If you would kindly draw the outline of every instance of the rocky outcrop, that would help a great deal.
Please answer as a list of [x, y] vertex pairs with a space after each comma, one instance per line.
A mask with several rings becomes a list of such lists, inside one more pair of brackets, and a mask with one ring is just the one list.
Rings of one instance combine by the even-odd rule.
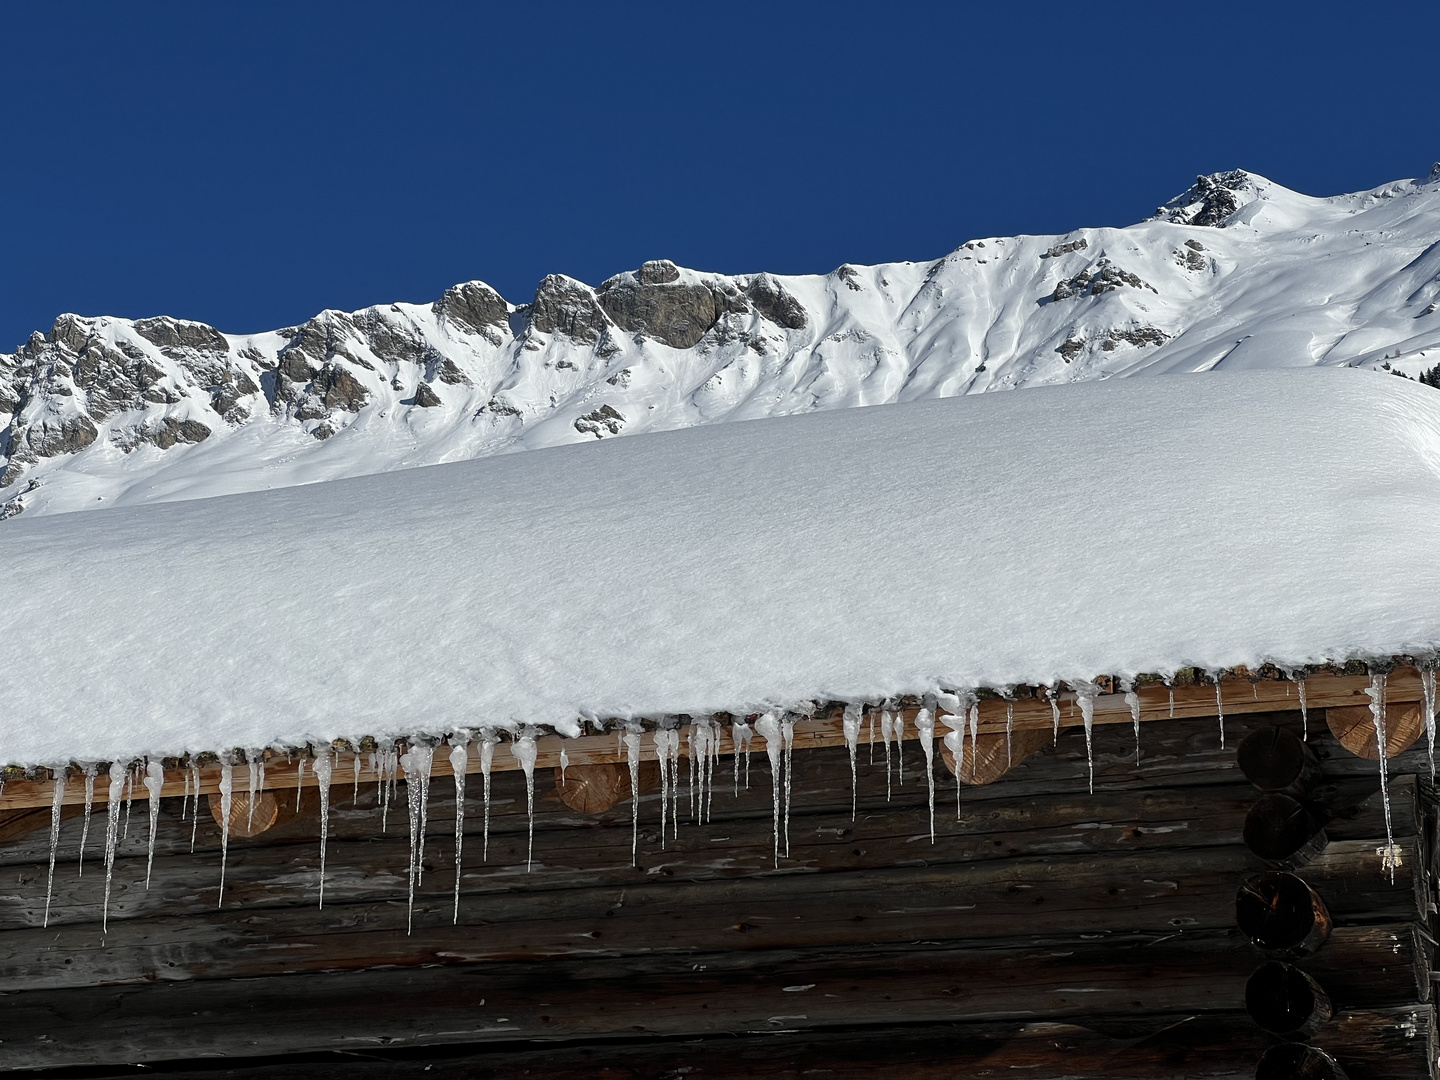
[[1158, 209], [1156, 217], [1176, 223], [1198, 226], [1223, 228], [1234, 214], [1247, 202], [1246, 195], [1253, 195], [1255, 186], [1253, 178], [1242, 169], [1197, 176], [1196, 183], [1184, 193]]
[[611, 320], [626, 333], [645, 335], [675, 349], [693, 348], [718, 319], [714, 292], [705, 285], [679, 282], [680, 273], [673, 263], [662, 260], [645, 263], [638, 273], [618, 275], [604, 282], [597, 291], [598, 301]]
[[0, 478], [0, 486], [8, 486], [20, 477], [26, 466], [45, 458], [79, 452], [94, 443], [99, 433], [94, 423], [85, 415], [73, 415], [61, 418], [46, 417], [35, 422], [12, 425], [5, 448], [8, 455], [8, 461]]
[[1142, 288], [1158, 293], [1154, 287], [1134, 274], [1113, 265], [1103, 258], [1094, 266], [1082, 271], [1073, 277], [1057, 284], [1051, 295], [1051, 300], [1059, 301], [1087, 293], [1092, 296], [1098, 296], [1121, 287]]
[[562, 275], [549, 275], [540, 283], [529, 311], [530, 327], [541, 333], [559, 333], [579, 342], [594, 344], [611, 323], [592, 290], [584, 284]]
[[746, 295], [760, 315], [780, 327], [791, 330], [802, 330], [808, 325], [808, 320], [803, 306], [779, 281], [769, 274], [760, 274], [753, 278], [746, 290]]
[[610, 435], [617, 435], [626, 422], [626, 418], [611, 406], [606, 403], [590, 413], [576, 419], [573, 426], [579, 433], [592, 435], [598, 439]]
[[230, 345], [224, 335], [213, 327], [203, 323], [183, 321], [167, 317], [159, 317], [139, 320], [133, 326], [139, 335], [163, 350], [188, 350], [227, 353]]
[[500, 295], [483, 282], [473, 281], [451, 286], [432, 306], [432, 310], [441, 321], [465, 332], [482, 335], [495, 344], [499, 344], [500, 336], [497, 332], [508, 326], [509, 306]]
[[426, 383], [422, 381], [418, 384], [412, 400], [415, 406], [423, 408], [441, 407], [443, 403], [437, 393]]
[[1053, 246], [1041, 255], [1040, 259], [1056, 258], [1074, 252], [1086, 249], [1089, 241], [1084, 237], [1079, 239]]

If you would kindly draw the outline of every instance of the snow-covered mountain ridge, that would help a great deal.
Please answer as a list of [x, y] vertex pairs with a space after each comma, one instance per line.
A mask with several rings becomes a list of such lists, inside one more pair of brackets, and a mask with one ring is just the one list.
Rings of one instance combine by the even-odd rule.
[[1417, 374], [1440, 363], [1440, 172], [1330, 199], [1308, 197], [1243, 170], [1208, 176], [1136, 226], [970, 241], [937, 262], [850, 266], [816, 276], [710, 275], [656, 260], [593, 287], [559, 274], [545, 278], [528, 304], [514, 305], [480, 281], [457, 284], [432, 304], [385, 304], [354, 312], [325, 311], [300, 326], [246, 336], [167, 317], [136, 320], [66, 315], [0, 360], [0, 516], [59, 512], [285, 486], [529, 448], [708, 423], [1138, 374], [1264, 367], [1373, 366]]

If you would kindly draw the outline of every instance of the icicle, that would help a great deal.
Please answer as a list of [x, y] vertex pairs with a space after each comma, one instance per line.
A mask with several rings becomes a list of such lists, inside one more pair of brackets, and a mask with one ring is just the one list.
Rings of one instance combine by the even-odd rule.
[[1169, 718], [1174, 718], [1175, 712], [1175, 704], [1174, 687], [1170, 677], [1164, 680], [1168, 693], [1168, 714]]
[[228, 760], [222, 758], [219, 790], [221, 797], [221, 831], [222, 861], [219, 892], [217, 900], [217, 908], [223, 906], [223, 893], [228, 856], [229, 824], [233, 793], [233, 764]]
[[[632, 807], [632, 866], [638, 866], [638, 830], [640, 747], [641, 734], [638, 726], [633, 729], [627, 729], [621, 737], [629, 769]], [[693, 747], [693, 727], [692, 729], [691, 775], [692, 779], [692, 813], [694, 804], [693, 799], [693, 781], [695, 766]]]
[[969, 731], [972, 748], [972, 756], [975, 756], [978, 764], [978, 736], [979, 704], [976, 700], [970, 706], [968, 713]]
[[842, 728], [848, 750], [852, 776], [852, 822], [856, 821], [858, 801], [858, 770], [857, 759], [858, 743], [863, 705], [852, 703], [846, 705], [842, 719]]
[[562, 787], [566, 782], [566, 771], [569, 763], [567, 751], [562, 744], [559, 753], [559, 764], [561, 772], [561, 781]]
[[124, 796], [124, 824], [121, 839], [128, 839], [128, 833], [133, 802], [134, 776], [133, 771], [128, 771], [125, 777]]
[[894, 718], [893, 731], [896, 746], [897, 768], [897, 784], [903, 788], [904, 780], [903, 745], [905, 726], [903, 707], [897, 708]]
[[872, 706], [868, 711], [868, 733], [869, 755], [869, 765], [873, 767], [874, 761], [874, 754], [876, 709]]
[[1094, 771], [1093, 740], [1093, 723], [1094, 701], [1099, 692], [1098, 686], [1092, 682], [1072, 683], [1081, 711], [1086, 743], [1089, 778], [1089, 791], [1093, 795]]
[[774, 864], [777, 868], [780, 851], [780, 820], [782, 737], [780, 727], [775, 718], [773, 713], [767, 712], [755, 723], [755, 729], [765, 740], [765, 748], [770, 765], [772, 781]]
[[[678, 838], [678, 792], [680, 735], [678, 730], [672, 730], [668, 740], [668, 749], [670, 784], [670, 809], [672, 833]], [[662, 835], [663, 833], [663, 813], [662, 815]]]
[[182, 765], [183, 778], [184, 780], [184, 791], [182, 797], [182, 811], [180, 819], [182, 823], [187, 819], [191, 792], [191, 778], [188, 770], [184, 770]]
[[493, 732], [486, 730], [482, 732], [479, 750], [482, 779], [483, 797], [482, 852], [482, 862], [488, 862], [488, 833], [490, 817], [491, 793], [491, 772], [494, 749], [497, 739]]
[[1297, 682], [1297, 694], [1302, 715], [1302, 740], [1308, 741], [1308, 711], [1306, 679], [1302, 677]]
[[795, 718], [788, 715], [782, 718], [781, 725], [785, 758], [784, 830], [784, 853], [786, 858], [790, 857], [789, 823], [793, 774], [793, 749]]
[[703, 823], [705, 819], [707, 765], [709, 758], [709, 743], [710, 731], [708, 723], [704, 720], [698, 718], [691, 721], [688, 733], [688, 743], [691, 766], [692, 786], [698, 781], [698, 786], [692, 808], [692, 814], [696, 822]]
[[295, 807], [297, 814], [299, 813], [303, 794], [303, 784], [305, 768], [305, 759], [302, 757], [297, 760], [297, 780], [295, 798]]
[[413, 930], [413, 916], [414, 896], [417, 884], [422, 842], [422, 822], [421, 802], [427, 787], [433, 756], [433, 747], [416, 742], [400, 757], [399, 762], [406, 779], [406, 797], [410, 844], [409, 852], [407, 908], [407, 935]]
[[46, 902], [42, 927], [48, 926], [48, 917], [52, 901], [54, 872], [56, 861], [66, 780], [66, 769], [62, 767], [55, 770], [52, 805]]
[[888, 710], [882, 712], [881, 721], [881, 735], [884, 749], [887, 786], [887, 803], [892, 799], [890, 743], [893, 735], [893, 719], [891, 714]]
[[1141, 744], [1140, 740], [1141, 724], [1141, 704], [1140, 699], [1131, 682], [1127, 679], [1122, 682], [1122, 688], [1124, 692], [1124, 699], [1130, 709], [1135, 737], [1136, 763], [1138, 766], [1141, 761]]
[[1436, 770], [1435, 757], [1436, 722], [1435, 718], [1436, 704], [1436, 674], [1435, 659], [1431, 657], [1421, 662], [1419, 666], [1422, 684], [1424, 719], [1431, 777], [1433, 782]]
[[754, 733], [750, 725], [742, 718], [733, 719], [731, 727], [732, 742], [735, 748], [735, 752], [737, 776], [737, 788], [736, 793], [738, 797], [738, 774], [740, 753], [744, 753], [744, 765], [745, 787], [747, 791], [750, 786], [749, 774], [751, 741]]
[[916, 727], [920, 740], [926, 763], [929, 798], [930, 836], [932, 845], [935, 841], [935, 780], [933, 763], [934, 745], [934, 727], [933, 714], [929, 708], [921, 708], [916, 718]]
[[330, 789], [333, 776], [334, 762], [331, 746], [323, 746], [315, 756], [313, 765], [320, 801], [320, 835], [318, 909], [323, 909], [323, 903], [328, 836], [328, 818], [330, 802]]
[[261, 787], [261, 773], [260, 758], [263, 752], [256, 750], [247, 750], [246, 755], [248, 771], [248, 791], [247, 832], [253, 830], [253, 818], [257, 792]]
[[1213, 673], [1219, 729], [1220, 748], [1225, 748], [1225, 734], [1222, 689], [1223, 670], [1218, 670]]
[[1372, 673], [1371, 686], [1364, 691], [1370, 699], [1370, 708], [1375, 726], [1383, 809], [1386, 829], [1386, 844], [1383, 859], [1383, 866], [1389, 873], [1390, 880], [1393, 885], [1398, 858], [1393, 839], [1390, 802], [1388, 790], [1388, 755], [1386, 725], [1386, 693], [1388, 677], [1385, 673]]
[[358, 751], [353, 754], [353, 774], [352, 807], [358, 806], [358, 793], [360, 784], [362, 769], [362, 761], [360, 753]]
[[87, 763], [84, 767], [85, 791], [84, 814], [77, 872], [77, 876], [83, 876], [83, 861], [90, 828], [92, 814], [95, 782], [98, 769], [96, 763]]
[[[468, 737], [463, 733], [456, 733], [451, 736], [449, 759], [454, 779], [456, 812], [455, 825], [455, 879], [452, 924], [458, 925], [458, 913], [461, 889], [463, 836], [468, 755], [467, 749]], [[564, 753], [562, 748], [562, 767], [564, 762]]]
[[144, 783], [147, 790], [149, 827], [147, 858], [146, 889], [149, 889], [158, 828], [158, 821], [164, 782], [164, 769], [161, 761], [151, 760], [147, 764]]
[[[1006, 697], [1006, 723], [1005, 732], [1006, 736], [1007, 768], [1013, 763], [1013, 752], [1014, 702]], [[932, 843], [933, 841], [933, 826], [932, 828]]]
[[652, 739], [656, 752], [660, 770], [661, 788], [661, 809], [660, 818], [661, 830], [660, 835], [662, 850], [666, 847], [667, 816], [669, 809], [669, 789], [670, 785], [669, 758], [669, 730], [657, 729], [652, 734]]
[[688, 757], [688, 790], [690, 806], [691, 821], [698, 824], [697, 809], [697, 777], [698, 761], [696, 747], [697, 734], [695, 724], [692, 722], [687, 733]]
[[963, 764], [964, 742], [964, 724], [963, 717], [959, 719], [958, 726], [952, 723], [956, 717], [944, 717], [945, 722], [950, 725], [951, 730], [947, 731], [943, 738], [944, 744], [950, 751], [955, 764], [956, 780], [956, 821], [960, 820], [961, 812], [961, 797], [960, 790], [962, 785], [960, 775]]
[[1046, 694], [1051, 708], [1052, 716], [1053, 741], [1057, 744], [1060, 725], [1060, 712], [1057, 688], [1053, 686], [1046, 686]]
[[378, 776], [378, 797], [381, 803], [382, 817], [382, 833], [388, 831], [388, 814], [391, 793], [394, 787], [393, 778], [398, 760], [396, 744], [382, 746], [379, 751]]
[[192, 783], [195, 793], [195, 802], [192, 815], [192, 834], [190, 846], [190, 851], [193, 855], [197, 837], [199, 817], [199, 806], [201, 779], [199, 766], [192, 761], [190, 770], [192, 778]]
[[121, 806], [128, 769], [118, 761], [111, 764], [109, 774], [106, 837], [104, 861], [106, 875], [102, 913], [102, 934], [108, 931], [108, 909], [116, 850], [119, 839]]

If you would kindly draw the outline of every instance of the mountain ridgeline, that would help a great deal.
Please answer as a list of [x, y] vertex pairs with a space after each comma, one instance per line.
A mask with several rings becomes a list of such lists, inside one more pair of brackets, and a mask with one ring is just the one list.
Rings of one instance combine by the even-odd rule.
[[1086, 228], [1064, 235], [976, 239], [936, 261], [841, 267], [824, 276], [711, 275], [656, 260], [592, 286], [562, 275], [547, 276], [527, 303], [515, 305], [478, 280], [453, 286], [431, 304], [384, 304], [354, 312], [324, 311], [300, 326], [241, 336], [175, 318], [62, 317], [0, 360], [0, 518], [278, 487], [524, 449], [716, 422], [1113, 377], [1247, 367], [1368, 366], [1416, 377], [1440, 364], [1440, 170], [1426, 177], [1330, 198], [1307, 197], [1243, 170], [1206, 176], [1143, 222], [1123, 228]]

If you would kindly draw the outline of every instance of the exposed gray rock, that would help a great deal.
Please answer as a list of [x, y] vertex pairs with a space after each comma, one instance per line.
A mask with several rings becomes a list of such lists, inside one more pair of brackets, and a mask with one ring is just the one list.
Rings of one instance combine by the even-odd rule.
[[606, 281], [597, 293], [600, 304], [615, 324], [628, 333], [642, 334], [675, 348], [692, 348], [715, 323], [717, 316], [713, 292], [704, 285], [678, 283], [679, 273], [672, 263], [662, 261], [645, 263], [638, 275], [623, 274]]
[[1040, 256], [1043, 259], [1059, 257], [1069, 253], [1086, 249], [1089, 241], [1085, 238], [1075, 240], [1054, 246]]
[[192, 444], [201, 442], [210, 436], [211, 430], [205, 425], [192, 419], [180, 420], [173, 417], [166, 417], [157, 424], [146, 426], [139, 434], [139, 439], [152, 443], [161, 450], [168, 449], [178, 443]]
[[541, 281], [529, 311], [530, 325], [540, 333], [560, 333], [578, 342], [593, 343], [597, 341], [610, 322], [594, 294], [587, 286], [561, 275], [549, 275]]
[[499, 294], [482, 282], [468, 282], [453, 286], [445, 291], [441, 298], [432, 304], [432, 311], [442, 320], [452, 324], [463, 331], [481, 334], [493, 341], [499, 341], [495, 331], [504, 329], [508, 324], [509, 306]]
[[445, 358], [438, 368], [437, 377], [440, 382], [453, 385], [470, 385], [470, 381], [454, 362], [450, 358]]
[[429, 408], [442, 406], [443, 402], [433, 389], [423, 381], [418, 384], [413, 397], [413, 404], [418, 407]]
[[313, 379], [313, 390], [321, 396], [326, 409], [339, 409], [350, 412], [357, 412], [369, 402], [369, 392], [360, 381], [340, 364], [328, 363]]
[[626, 421], [625, 417], [610, 405], [606, 404], [588, 414], [582, 416], [574, 422], [574, 428], [584, 434], [592, 434], [598, 439], [610, 435], [617, 435]]
[[855, 268], [848, 264], [843, 264], [834, 272], [846, 285], [850, 289], [854, 291], [860, 291], [862, 286], [859, 280], [859, 275]]
[[807, 318], [803, 307], [797, 299], [787, 291], [779, 281], [769, 274], [758, 274], [750, 283], [746, 291], [746, 295], [759, 313], [774, 324], [790, 330], [804, 329], [807, 324]]
[[0, 479], [0, 486], [7, 486], [19, 478], [26, 465], [34, 463], [40, 459], [78, 452], [92, 444], [98, 436], [98, 430], [92, 421], [84, 415], [74, 415], [63, 419], [45, 418], [37, 422], [12, 426], [9, 441], [9, 460]]
[[1087, 292], [1094, 297], [1124, 286], [1147, 289], [1159, 293], [1154, 287], [1134, 274], [1112, 265], [1103, 257], [1095, 266], [1082, 271], [1067, 281], [1059, 282], [1051, 296], [1051, 300], [1058, 301]]
[[134, 325], [136, 331], [149, 342], [163, 349], [187, 349], [220, 353], [229, 352], [229, 344], [224, 335], [213, 327], [203, 323], [183, 321], [165, 317], [138, 320]]
[[1156, 217], [1176, 223], [1210, 227], [1224, 227], [1242, 205], [1238, 193], [1252, 187], [1253, 181], [1242, 169], [1208, 175], [1198, 176], [1194, 185], [1184, 193], [1157, 210]]
[[672, 262], [668, 260], [651, 260], [643, 263], [638, 273], [640, 284], [651, 285], [665, 284], [678, 281], [680, 274], [678, 267]]
[[1083, 337], [1068, 337], [1055, 351], [1061, 355], [1067, 364], [1084, 350], [1086, 343]]
[[1169, 339], [1169, 335], [1153, 326], [1143, 326], [1132, 329], [1109, 329], [1100, 347], [1105, 351], [1112, 351], [1122, 343], [1139, 347], [1163, 345]]

